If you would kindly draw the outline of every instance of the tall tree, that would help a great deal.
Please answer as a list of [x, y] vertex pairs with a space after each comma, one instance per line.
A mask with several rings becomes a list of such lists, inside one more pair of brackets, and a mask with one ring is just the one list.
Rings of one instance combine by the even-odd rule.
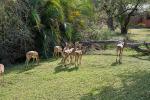
[[107, 16], [107, 25], [110, 30], [114, 31], [115, 30], [114, 25], [114, 16], [116, 15], [117, 9], [117, 1], [119, 0], [94, 0], [94, 1], [96, 8], [97, 9], [101, 12], [102, 10]]
[[128, 28], [130, 20], [132, 16], [140, 7], [141, 6], [147, 1], [145, 0], [120, 0], [118, 3], [118, 12], [116, 16], [120, 24], [121, 33], [123, 34], [127, 34], [128, 32]]
[[119, 22], [122, 35], [123, 34], [127, 34], [128, 27], [130, 20], [131, 16], [136, 12], [141, 5], [148, 1], [149, 0], [95, 0], [93, 1], [97, 3], [95, 3], [100, 10], [102, 10], [106, 13], [107, 17], [107, 23], [108, 27], [110, 30], [114, 30], [114, 26], [113, 23], [114, 19], [117, 19], [118, 23]]

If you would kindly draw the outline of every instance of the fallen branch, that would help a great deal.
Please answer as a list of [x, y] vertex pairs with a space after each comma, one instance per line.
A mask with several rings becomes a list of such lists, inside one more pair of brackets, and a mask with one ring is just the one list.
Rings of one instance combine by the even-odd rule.
[[[88, 44], [86, 45], [91, 44], [97, 43], [100, 44], [113, 44], [118, 42], [120, 40], [102, 40], [98, 41], [80, 41], [80, 43], [84, 44]], [[127, 44], [129, 47], [131, 46], [135, 46], [146, 45], [144, 44], [149, 45], [150, 45], [150, 42], [143, 42], [139, 43], [133, 42], [127, 42]]]
[[[126, 48], [127, 47], [131, 48], [137, 51], [138, 52], [142, 52], [148, 54], [150, 53], [150, 46], [149, 48], [150, 42], [127, 42], [126, 44]], [[120, 40], [101, 40], [99, 41], [81, 41], [80, 44], [81, 42], [84, 46], [88, 46], [96, 43], [97, 44], [105, 44], [103, 45], [111, 44], [115, 44]], [[140, 46], [142, 46], [142, 45], [146, 47], [148, 49], [141, 49]]]

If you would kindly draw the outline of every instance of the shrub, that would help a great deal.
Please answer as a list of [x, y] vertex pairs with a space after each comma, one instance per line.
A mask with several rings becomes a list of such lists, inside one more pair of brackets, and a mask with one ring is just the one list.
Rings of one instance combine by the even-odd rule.
[[[30, 28], [27, 27], [27, 24], [24, 17], [24, 13], [29, 13], [27, 9], [28, 9], [27, 5], [26, 8], [23, 7], [18, 5], [12, 1], [6, 1], [9, 3], [2, 3], [0, 10], [1, 14], [0, 15], [0, 26], [3, 26], [0, 29], [0, 62], [6, 65], [13, 63], [17, 62], [15, 61], [17, 60], [25, 57], [25, 53], [29, 50], [31, 50], [35, 49], [34, 44], [34, 36], [31, 31]], [[25, 5], [24, 2], [20, 1], [18, 1], [19, 4], [22, 5], [21, 4]], [[14, 9], [16, 10], [13, 10]]]
[[110, 38], [118, 33], [111, 31], [107, 29], [102, 29], [100, 30], [94, 30], [90, 36], [89, 34], [89, 39], [94, 40], [105, 40], [112, 39]]

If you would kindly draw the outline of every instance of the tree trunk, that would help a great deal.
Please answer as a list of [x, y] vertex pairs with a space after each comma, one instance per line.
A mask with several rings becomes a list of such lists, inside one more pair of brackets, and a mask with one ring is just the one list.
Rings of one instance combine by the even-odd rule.
[[108, 16], [107, 23], [108, 28], [112, 31], [116, 30], [114, 28], [113, 17], [112, 16]]
[[124, 25], [123, 27], [121, 24], [121, 34], [125, 34], [125, 36], [128, 32], [128, 30], [127, 26]]
[[[124, 20], [123, 23], [121, 21], [121, 24], [124, 24], [122, 25], [121, 26], [121, 33], [123, 34], [127, 34], [128, 32], [128, 27], [130, 20], [131, 17], [136, 10], [139, 4], [139, 2], [137, 2], [137, 3], [131, 11], [132, 12], [130, 12], [127, 14], [123, 14], [120, 16], [124, 16], [126, 17], [122, 20]], [[122, 11], [123, 6], [122, 8], [121, 6], [120, 11]], [[140, 1], [141, 0], [139, 0], [139, 1]]]

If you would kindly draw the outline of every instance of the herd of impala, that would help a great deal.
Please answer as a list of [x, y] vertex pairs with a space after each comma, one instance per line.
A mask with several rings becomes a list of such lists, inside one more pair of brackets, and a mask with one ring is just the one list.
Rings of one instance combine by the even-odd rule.
[[[83, 52], [83, 48], [82, 44], [78, 43], [80, 42], [75, 42], [75, 44], [71, 43], [67, 43], [66, 41], [65, 46], [63, 49], [61, 46], [56, 46], [54, 47], [54, 51], [53, 56], [55, 57], [59, 57], [59, 54], [61, 54], [62, 58], [61, 63], [64, 65], [68, 64], [66, 63], [69, 62], [69, 64], [75, 64], [76, 67], [77, 65], [81, 64], [82, 56]], [[39, 63], [39, 55], [37, 51], [28, 51], [26, 54], [26, 61], [25, 63], [27, 67], [29, 62], [32, 58], [34, 63], [35, 59], [38, 65]], [[122, 56], [124, 45], [125, 47], [125, 40], [123, 41], [119, 41], [116, 47], [117, 47], [117, 51], [116, 49], [117, 53], [116, 62], [122, 63], [121, 62]], [[4, 65], [2, 64], [0, 64], [0, 76], [3, 76], [3, 80], [4, 78]]]

